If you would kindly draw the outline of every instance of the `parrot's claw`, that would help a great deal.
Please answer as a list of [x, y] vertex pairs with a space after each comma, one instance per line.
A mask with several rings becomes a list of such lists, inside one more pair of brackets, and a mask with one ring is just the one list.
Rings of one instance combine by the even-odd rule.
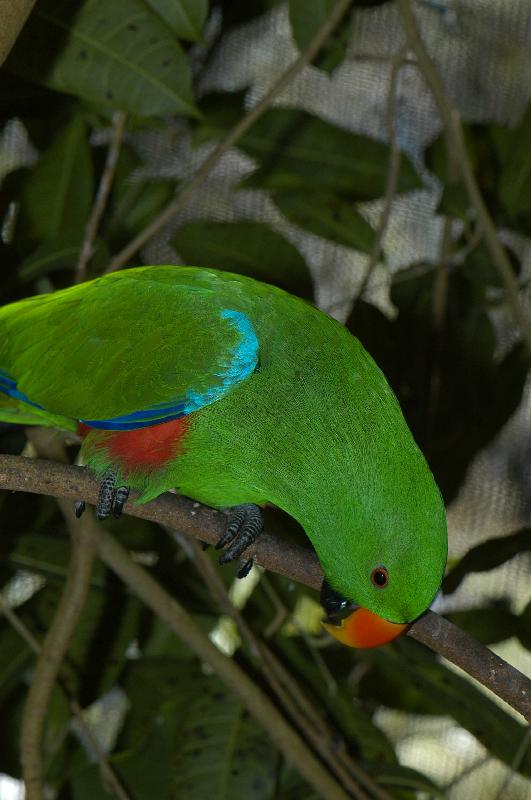
[[130, 491], [128, 487], [124, 486], [119, 486], [116, 490], [114, 497], [112, 508], [112, 513], [115, 518], [119, 518], [122, 514], [123, 508], [129, 496]]
[[252, 558], [246, 560], [242, 559], [239, 566], [236, 574], [238, 579], [242, 579], [246, 577], [250, 572], [254, 564], [254, 557], [250, 557]]
[[78, 501], [74, 503], [74, 511], [76, 518], [80, 518], [84, 512], [86, 507], [85, 501]]
[[[224, 534], [216, 544], [216, 549], [227, 548], [218, 561], [221, 565], [240, 557], [245, 550], [257, 539], [263, 529], [264, 523], [261, 509], [256, 504], [244, 504], [231, 509], [226, 530]], [[252, 558], [238, 570], [238, 577], [243, 577], [249, 572], [252, 565]]]
[[129, 488], [124, 486], [116, 487], [116, 475], [112, 470], [108, 470], [104, 475], [100, 484], [98, 500], [96, 507], [96, 516], [98, 520], [103, 520], [109, 517], [111, 511], [116, 518], [121, 516], [125, 504], [129, 495]]

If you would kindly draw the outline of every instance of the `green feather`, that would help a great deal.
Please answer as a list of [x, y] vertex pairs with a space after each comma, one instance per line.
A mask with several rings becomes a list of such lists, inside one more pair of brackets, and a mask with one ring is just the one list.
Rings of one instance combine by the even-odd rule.
[[[236, 328], [221, 317], [221, 310], [229, 308], [247, 315], [259, 339], [259, 369], [192, 415], [183, 451], [157, 471], [138, 468], [118, 476], [140, 492], [142, 503], [170, 488], [219, 508], [244, 503], [274, 503], [300, 522], [314, 545], [329, 583], [345, 596], [393, 622], [411, 621], [426, 609], [439, 589], [446, 559], [447, 539], [444, 507], [435, 481], [405, 422], [396, 399], [380, 370], [358, 341], [343, 326], [305, 302], [278, 289], [241, 276], [193, 268], [149, 267], [120, 272], [50, 295], [27, 299], [0, 310], [0, 368], [17, 382], [18, 389], [55, 416], [68, 421], [114, 417], [186, 396], [188, 390], [205, 391], [220, 381], [220, 367], [226, 366], [241, 338]], [[102, 430], [89, 435], [84, 446], [86, 461], [99, 475], [110, 465], [109, 455], [100, 445], [108, 434]], [[388, 568], [389, 585], [383, 590], [372, 585], [370, 574], [378, 564]]]

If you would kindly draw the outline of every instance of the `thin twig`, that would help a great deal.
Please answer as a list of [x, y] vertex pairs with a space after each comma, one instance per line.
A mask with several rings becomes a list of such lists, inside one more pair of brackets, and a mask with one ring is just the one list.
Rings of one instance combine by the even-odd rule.
[[397, 0], [408, 44], [416, 55], [419, 70], [433, 96], [440, 115], [446, 140], [449, 164], [456, 163], [467, 192], [470, 203], [476, 214], [477, 220], [493, 262], [505, 287], [507, 302], [510, 308], [515, 325], [519, 330], [531, 354], [531, 328], [521, 304], [517, 283], [509, 259], [498, 238], [496, 228], [481, 194], [467, 152], [459, 114], [447, 95], [436, 66], [423, 43], [412, 6], [411, 0]]
[[199, 545], [192, 541], [193, 560], [200, 576], [208, 587], [224, 613], [234, 620], [242, 637], [246, 642], [251, 652], [258, 655], [257, 665], [276, 696], [302, 734], [309, 739], [330, 770], [353, 797], [359, 800], [368, 800], [367, 790], [375, 800], [391, 800], [390, 795], [378, 786], [375, 782], [358, 764], [354, 764], [348, 755], [344, 742], [339, 742], [337, 735], [332, 733], [317, 711], [288, 672], [262, 639], [257, 636], [247, 624], [242, 614], [231, 601], [218, 571]]
[[217, 164], [222, 156], [240, 139], [269, 108], [272, 102], [305, 66], [312, 62], [330, 35], [337, 26], [350, 5], [350, 0], [337, 0], [332, 10], [308, 45], [291, 65], [276, 81], [260, 101], [248, 112], [213, 150], [190, 180], [185, 184], [179, 193], [157, 217], [110, 261], [106, 272], [114, 271], [126, 264], [132, 256], [180, 210]]
[[405, 64], [405, 57], [408, 49], [404, 46], [392, 56], [386, 107], [386, 123], [390, 152], [386, 180], [384, 203], [366, 271], [357, 293], [357, 298], [361, 299], [364, 294], [381, 255], [383, 243], [388, 226], [393, 200], [397, 191], [401, 158], [401, 152], [397, 144], [396, 135], [396, 129], [394, 117], [394, 104], [399, 74], [401, 69]]
[[[63, 674], [59, 673], [57, 677], [57, 683], [69, 705], [71, 712], [77, 723], [84, 737], [91, 747], [99, 767], [103, 785], [120, 800], [131, 800], [121, 785], [92, 731], [86, 723], [83, 715], [83, 711], [76, 699], [71, 694]], [[11, 626], [20, 636], [37, 656], [41, 655], [42, 646], [36, 638], [16, 613], [5, 601], [0, 592], [0, 614], [4, 615]]]
[[267, 697], [235, 662], [220, 652], [177, 601], [168, 594], [148, 572], [132, 560], [126, 550], [99, 526], [94, 519], [89, 518], [92, 525], [98, 528], [99, 543], [98, 547], [99, 555], [106, 565], [115, 572], [136, 596], [141, 600], [176, 633], [199, 658], [209, 664], [222, 681], [231, 689], [270, 736], [285, 758], [316, 791], [326, 800], [348, 800], [348, 796], [311, 752], [303, 740], [291, 727]]
[[[501, 698], [531, 722], [531, 680], [462, 630], [434, 612], [428, 612], [411, 625], [408, 634], [462, 669]], [[0, 457], [0, 488], [16, 491], [22, 491], [77, 500], [84, 499], [87, 503], [96, 504], [98, 495], [98, 484], [85, 468], [3, 454]], [[224, 515], [182, 496], [167, 492], [145, 505], [134, 505], [134, 499], [126, 504], [125, 513], [167, 526], [199, 540], [215, 544], [224, 532]], [[259, 564], [271, 570], [319, 591], [322, 581], [322, 571], [314, 552], [264, 532], [249, 550]]]
[[43, 771], [41, 747], [45, 718], [62, 660], [82, 612], [89, 586], [95, 552], [95, 544], [87, 534], [86, 526], [80, 526], [79, 531], [73, 539], [71, 557], [66, 580], [56, 613], [44, 640], [24, 706], [21, 729], [20, 745], [23, 776], [26, 793], [26, 800], [43, 800]]
[[112, 123], [112, 136], [109, 145], [103, 171], [90, 217], [85, 228], [84, 236], [76, 269], [76, 283], [80, 283], [86, 279], [87, 266], [93, 254], [94, 243], [101, 219], [105, 210], [119, 156], [126, 119], [126, 113], [118, 111], [113, 114]]

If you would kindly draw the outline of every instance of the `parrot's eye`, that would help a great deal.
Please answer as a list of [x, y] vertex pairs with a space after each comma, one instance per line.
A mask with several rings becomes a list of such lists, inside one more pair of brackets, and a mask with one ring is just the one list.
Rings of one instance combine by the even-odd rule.
[[381, 589], [386, 587], [389, 581], [389, 574], [387, 569], [383, 566], [379, 566], [372, 570], [371, 577], [371, 581], [375, 587]]

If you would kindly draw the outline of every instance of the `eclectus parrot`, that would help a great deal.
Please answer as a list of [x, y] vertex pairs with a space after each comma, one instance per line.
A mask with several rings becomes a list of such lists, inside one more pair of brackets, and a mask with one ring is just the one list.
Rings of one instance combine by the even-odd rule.
[[446, 520], [442, 498], [428, 466], [408, 428], [395, 397], [381, 371], [361, 345], [342, 325], [302, 300], [279, 289], [239, 275], [189, 267], [155, 266], [124, 270], [54, 293], [24, 299], [0, 310], [0, 420], [83, 430], [82, 459], [101, 481], [97, 516], [119, 513], [131, 488], [142, 504], [173, 488], [193, 499], [218, 508], [233, 508], [221, 546], [229, 545], [221, 561], [239, 557], [262, 529], [260, 506], [271, 502], [301, 523], [317, 552], [325, 577], [321, 599], [330, 616], [327, 629], [343, 642], [355, 646], [375, 646], [393, 638], [429, 607], [441, 583], [447, 554]]

